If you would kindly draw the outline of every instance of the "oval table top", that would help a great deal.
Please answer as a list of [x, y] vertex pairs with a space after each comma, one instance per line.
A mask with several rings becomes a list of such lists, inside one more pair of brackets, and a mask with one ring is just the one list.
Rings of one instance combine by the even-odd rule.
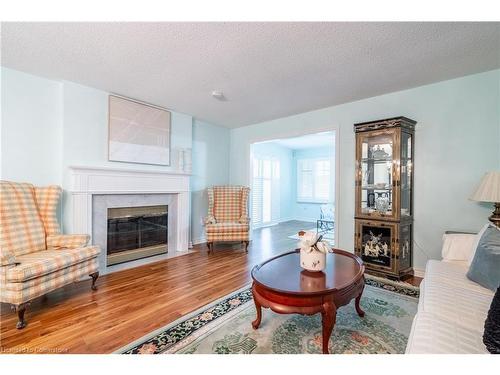
[[333, 253], [328, 253], [325, 270], [320, 272], [311, 272], [303, 269], [300, 265], [300, 249], [279, 255], [268, 260], [254, 267], [251, 273], [254, 282], [263, 287], [281, 293], [299, 295], [310, 295], [331, 293], [349, 286], [356, 282], [363, 276], [365, 268], [361, 259], [353, 254], [343, 250], [335, 249]]

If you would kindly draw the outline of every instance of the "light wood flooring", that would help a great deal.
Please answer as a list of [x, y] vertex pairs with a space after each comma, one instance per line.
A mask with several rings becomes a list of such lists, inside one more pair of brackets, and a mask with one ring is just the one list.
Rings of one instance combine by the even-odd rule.
[[[196, 252], [127, 270], [101, 276], [97, 283], [99, 289], [93, 293], [90, 289], [90, 280], [69, 285], [33, 301], [26, 314], [28, 325], [22, 331], [15, 328], [17, 317], [8, 304], [1, 304], [0, 319], [0, 353], [109, 353], [229, 293], [251, 282], [250, 271], [253, 266], [272, 256], [295, 248], [296, 241], [287, 237], [303, 229], [311, 228], [311, 223], [292, 221], [256, 230], [247, 255], [241, 245], [216, 244], [214, 254], [208, 255], [206, 245], [195, 245]], [[420, 284], [420, 279], [414, 278], [409, 281], [416, 285]]]

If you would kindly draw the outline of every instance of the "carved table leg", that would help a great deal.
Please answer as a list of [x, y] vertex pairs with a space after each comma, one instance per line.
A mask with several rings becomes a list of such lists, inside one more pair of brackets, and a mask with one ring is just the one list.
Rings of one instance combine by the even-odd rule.
[[248, 253], [248, 251], [249, 241], [243, 241], [245, 245], [245, 252]]
[[92, 279], [92, 282], [91, 289], [95, 291], [96, 290], [97, 290], [96, 282], [99, 276], [99, 272], [95, 272], [89, 275]]
[[323, 311], [321, 312], [322, 316], [322, 342], [323, 354], [329, 354], [328, 346], [329, 340], [335, 324], [336, 320], [336, 308], [333, 302], [325, 302], [323, 305]]
[[18, 305], [15, 306], [16, 311], [18, 315], [18, 323], [17, 321], [16, 328], [19, 329], [23, 329], [27, 324], [26, 320], [24, 318], [25, 313], [26, 309], [29, 305], [29, 302], [25, 302], [27, 303], [22, 303]]
[[[365, 313], [361, 308], [360, 306], [360, 302], [364, 288], [364, 283], [363, 285], [363, 287], [359, 295], [356, 297], [355, 302], [355, 308], [357, 313], [360, 317], [364, 317]], [[364, 282], [364, 280], [363, 279], [363, 284]]]
[[257, 330], [260, 325], [262, 317], [262, 307], [256, 298], [256, 292], [254, 287], [252, 288], [253, 296], [254, 296], [253, 299], [255, 304], [257, 316], [255, 320], [252, 323], [252, 327]]

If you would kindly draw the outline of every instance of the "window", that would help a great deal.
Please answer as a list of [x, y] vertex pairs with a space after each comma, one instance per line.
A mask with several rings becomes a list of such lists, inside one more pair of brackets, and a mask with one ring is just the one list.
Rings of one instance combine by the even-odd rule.
[[326, 202], [330, 201], [331, 171], [330, 164], [330, 160], [325, 158], [320, 158], [316, 159], [297, 159], [297, 200], [301, 202]]
[[279, 219], [280, 211], [279, 187], [280, 175], [280, 164], [278, 160], [267, 158], [253, 158], [253, 173], [252, 196], [252, 221], [255, 226], [260, 226], [271, 223]]

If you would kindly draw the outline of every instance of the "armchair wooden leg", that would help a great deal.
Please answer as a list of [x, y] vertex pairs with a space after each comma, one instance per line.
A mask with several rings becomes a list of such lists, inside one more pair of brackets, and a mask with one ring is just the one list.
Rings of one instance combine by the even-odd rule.
[[95, 272], [89, 275], [92, 279], [92, 283], [91, 288], [93, 291], [97, 290], [96, 282], [99, 276], [99, 272]]
[[18, 329], [23, 329], [27, 324], [27, 323], [24, 317], [26, 309], [29, 306], [30, 302], [26, 302], [18, 305], [15, 305], [15, 309], [18, 315], [18, 321], [16, 325], [17, 330]]
[[245, 245], [245, 252], [248, 253], [248, 251], [249, 241], [243, 241], [243, 242]]

